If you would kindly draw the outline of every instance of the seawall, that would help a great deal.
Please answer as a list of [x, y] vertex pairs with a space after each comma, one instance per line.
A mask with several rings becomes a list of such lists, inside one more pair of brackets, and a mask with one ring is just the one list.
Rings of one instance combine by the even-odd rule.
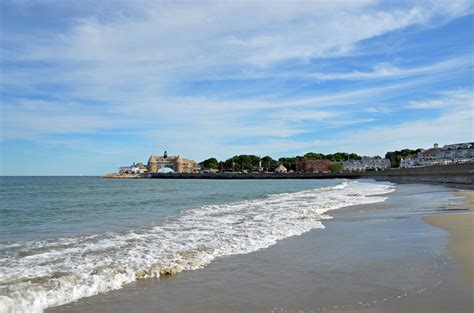
[[362, 173], [362, 177], [373, 178], [379, 180], [386, 180], [397, 183], [433, 183], [446, 184], [462, 188], [474, 189], [474, 163], [464, 164], [425, 167], [409, 169], [400, 169], [377, 172], [368, 172]]

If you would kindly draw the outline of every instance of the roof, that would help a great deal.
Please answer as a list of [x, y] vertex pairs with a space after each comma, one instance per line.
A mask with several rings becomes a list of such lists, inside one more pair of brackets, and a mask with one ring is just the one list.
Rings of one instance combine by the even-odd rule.
[[180, 159], [180, 157], [178, 156], [169, 156], [167, 157], [151, 155], [148, 161], [149, 162], [167, 161], [174, 161]]
[[[442, 150], [449, 150], [466, 149], [471, 149], [474, 147], [474, 143], [472, 142], [467, 142], [463, 143], [451, 144], [443, 146]], [[466, 147], [462, 148], [464, 147], [462, 146], [468, 146]]]
[[437, 154], [442, 150], [439, 148], [431, 148], [421, 152], [421, 154], [426, 155], [432, 155]]
[[136, 166], [140, 169], [146, 169], [146, 166], [144, 164], [140, 163], [136, 164]]

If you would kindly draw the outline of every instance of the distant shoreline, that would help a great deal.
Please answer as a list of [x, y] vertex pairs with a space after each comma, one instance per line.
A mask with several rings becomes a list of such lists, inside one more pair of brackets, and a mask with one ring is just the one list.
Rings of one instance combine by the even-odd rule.
[[101, 177], [116, 179], [208, 179], [232, 180], [253, 179], [357, 179], [366, 178], [393, 182], [396, 183], [422, 183], [439, 184], [468, 189], [474, 189], [474, 163], [450, 165], [407, 169], [397, 169], [373, 172], [343, 173], [238, 173], [234, 172], [216, 173], [151, 173], [145, 176], [135, 175], [131, 175], [109, 174]]

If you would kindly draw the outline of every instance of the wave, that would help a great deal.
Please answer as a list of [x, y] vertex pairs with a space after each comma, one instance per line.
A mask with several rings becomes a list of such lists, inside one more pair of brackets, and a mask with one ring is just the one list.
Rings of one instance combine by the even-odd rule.
[[333, 186], [291, 193], [274, 194], [261, 199], [218, 205], [209, 205], [183, 211], [180, 216], [149, 228], [136, 229], [124, 233], [88, 236], [25, 243], [13, 253], [6, 253], [0, 257], [0, 312], [42, 312], [45, 308], [64, 304], [78, 299], [121, 288], [125, 284], [141, 279], [175, 274], [185, 270], [192, 270], [204, 267], [218, 257], [248, 253], [271, 246], [285, 238], [299, 235], [316, 228], [324, 228], [322, 220], [330, 218], [325, 212], [343, 207], [385, 201], [383, 194], [393, 191], [391, 184], [373, 183], [352, 181]]

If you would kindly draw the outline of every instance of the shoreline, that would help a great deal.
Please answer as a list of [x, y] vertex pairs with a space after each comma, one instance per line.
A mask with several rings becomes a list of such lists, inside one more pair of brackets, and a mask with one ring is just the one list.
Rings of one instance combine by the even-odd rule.
[[[187, 311], [216, 313], [229, 312], [315, 312], [319, 311], [336, 312], [467, 312], [472, 306], [472, 291], [458, 284], [453, 279], [460, 270], [458, 263], [452, 261], [446, 247], [450, 239], [448, 232], [424, 222], [423, 217], [443, 213], [444, 205], [435, 202], [452, 196], [452, 190], [442, 186], [420, 184], [408, 185], [398, 185], [394, 194], [388, 194], [387, 202], [343, 208], [328, 213], [335, 218], [324, 221], [325, 229], [316, 229], [299, 236], [287, 238], [268, 248], [247, 254], [221, 258], [201, 269], [158, 279], [147, 279], [130, 284], [121, 289], [46, 310], [50, 312], [82, 312], [86, 311], [103, 312], [180, 312]], [[425, 212], [407, 209], [407, 204], [422, 208]]]
[[[457, 260], [462, 264], [463, 272], [459, 275], [462, 280], [474, 286], [474, 211], [469, 212], [455, 213], [451, 213], [439, 215], [425, 216], [424, 221], [430, 224], [444, 229], [450, 233], [451, 239], [448, 248]], [[466, 199], [462, 209], [473, 210], [474, 208], [474, 192], [472, 191], [461, 190], [456, 193]]]
[[214, 173], [153, 173], [134, 175], [108, 174], [101, 177], [108, 179], [191, 179], [216, 180], [278, 180], [282, 179], [286, 180], [297, 179], [373, 179], [379, 181], [387, 181], [399, 184], [412, 184], [416, 183], [437, 184], [455, 188], [474, 190], [474, 163], [469, 163], [465, 164], [448, 165], [406, 169], [394, 169], [372, 172], [334, 173], [240, 173], [236, 172]]

